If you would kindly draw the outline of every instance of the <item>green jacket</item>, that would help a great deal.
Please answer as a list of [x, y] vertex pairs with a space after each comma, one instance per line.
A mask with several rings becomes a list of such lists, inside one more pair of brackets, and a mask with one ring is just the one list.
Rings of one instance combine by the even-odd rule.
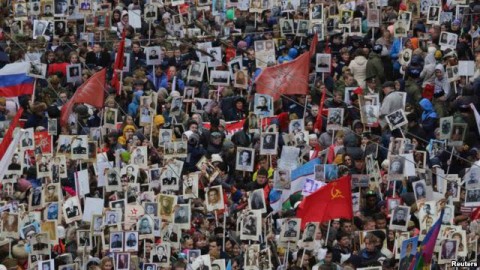
[[377, 53], [371, 52], [368, 59], [366, 67], [366, 78], [368, 78], [374, 76], [376, 77], [377, 81], [381, 84], [385, 81], [385, 77], [384, 68], [381, 58]]

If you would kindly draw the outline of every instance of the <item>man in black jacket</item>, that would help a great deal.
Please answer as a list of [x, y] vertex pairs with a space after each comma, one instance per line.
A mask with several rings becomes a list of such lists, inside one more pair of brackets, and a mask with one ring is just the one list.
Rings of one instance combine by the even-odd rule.
[[108, 67], [110, 64], [110, 55], [106, 52], [104, 52], [101, 44], [98, 43], [93, 46], [93, 51], [87, 53], [86, 58], [86, 65], [90, 67], [90, 68], [103, 67]]

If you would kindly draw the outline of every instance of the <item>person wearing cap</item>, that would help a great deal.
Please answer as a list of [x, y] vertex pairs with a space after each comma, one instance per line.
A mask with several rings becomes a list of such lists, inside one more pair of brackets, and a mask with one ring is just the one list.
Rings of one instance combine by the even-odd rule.
[[375, 44], [372, 50], [369, 55], [366, 67], [366, 77], [370, 77], [375, 76], [376, 79], [382, 84], [385, 80], [385, 76], [383, 63], [381, 58], [380, 55], [383, 49], [383, 46], [379, 44]]
[[289, 220], [287, 223], [287, 227], [285, 232], [284, 233], [284, 237], [294, 238], [297, 237], [297, 233], [296, 229], [297, 223], [295, 220]]

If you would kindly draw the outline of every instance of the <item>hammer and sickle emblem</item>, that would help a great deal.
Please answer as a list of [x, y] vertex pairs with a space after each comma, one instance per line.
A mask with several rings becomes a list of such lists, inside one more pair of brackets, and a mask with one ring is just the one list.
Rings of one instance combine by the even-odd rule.
[[341, 198], [345, 198], [342, 193], [341, 190], [340, 190], [336, 188], [335, 187], [337, 183], [333, 183], [333, 186], [331, 190], [331, 197], [332, 201], [334, 199]]

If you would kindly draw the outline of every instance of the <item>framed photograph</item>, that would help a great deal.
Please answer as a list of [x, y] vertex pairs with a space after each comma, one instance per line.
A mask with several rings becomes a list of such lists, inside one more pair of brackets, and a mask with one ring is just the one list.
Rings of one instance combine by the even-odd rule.
[[254, 150], [253, 148], [249, 148], [237, 147], [236, 166], [236, 170], [243, 171], [247, 171], [251, 172], [253, 171], [254, 161]]
[[439, 264], [443, 264], [450, 263], [454, 260], [457, 260], [458, 252], [458, 248], [459, 244], [457, 240], [451, 239], [444, 239], [441, 244], [441, 250], [439, 253]]
[[54, 35], [57, 36], [61, 36], [65, 35], [68, 30], [67, 26], [67, 22], [64, 20], [56, 20], [52, 23], [54, 23]]
[[311, 4], [310, 7], [310, 12], [309, 17], [310, 15], [310, 20], [318, 20], [322, 21], [324, 19], [324, 15], [323, 4]]
[[111, 232], [110, 235], [109, 250], [112, 252], [122, 252], [123, 250], [123, 242], [124, 236], [123, 232], [117, 231], [113, 232]]
[[242, 217], [241, 221], [240, 234], [240, 239], [243, 240], [252, 240], [257, 241], [259, 236], [261, 233], [261, 216], [260, 212], [250, 211], [249, 211]]
[[480, 189], [467, 189], [466, 191], [465, 202], [465, 206], [468, 207], [476, 207], [480, 206]]
[[398, 206], [402, 205], [402, 201], [401, 197], [388, 197], [387, 200], [387, 210], [389, 214], [389, 216], [391, 216], [393, 212]]
[[310, 28], [310, 21], [308, 20], [299, 20], [297, 24], [296, 35], [299, 36], [303, 37], [307, 36], [308, 32]]
[[55, 269], [54, 266], [54, 261], [52, 258], [51, 260], [39, 261], [38, 262], [38, 270], [51, 270]]
[[67, 66], [67, 82], [72, 83], [78, 82], [81, 81], [82, 75], [81, 68], [81, 64], [71, 64]]
[[254, 211], [258, 211], [261, 213], [265, 213], [267, 212], [265, 199], [263, 191], [263, 189], [258, 189], [249, 193], [248, 202], [248, 203], [250, 210]]
[[361, 36], [362, 34], [362, 30], [361, 26], [362, 26], [361, 18], [356, 18], [352, 20], [350, 24], [350, 35], [353, 36]]
[[70, 223], [74, 221], [81, 220], [82, 218], [82, 212], [81, 205], [79, 199], [75, 196], [76, 197], [71, 197], [67, 199], [64, 203], [62, 207], [64, 216], [66, 221], [66, 223]]
[[418, 239], [418, 235], [417, 237], [413, 237], [403, 241], [401, 247], [400, 260], [400, 264], [399, 269], [409, 269], [411, 262], [414, 261], [415, 256], [417, 251], [419, 237]]
[[294, 31], [294, 27], [293, 20], [289, 19], [280, 19], [280, 26], [281, 34], [284, 38], [287, 35], [291, 35], [295, 34]]
[[376, 8], [374, 9], [369, 9], [367, 15], [367, 26], [370, 27], [379, 27], [380, 25], [380, 11]]
[[138, 236], [138, 232], [136, 231], [127, 231], [126, 233], [125, 231], [124, 242], [124, 251], [127, 252], [138, 252], [138, 243], [139, 241]]
[[393, 230], [397, 230], [406, 231], [408, 226], [408, 222], [410, 219], [410, 208], [407, 206], [397, 206], [393, 211], [391, 220], [390, 221], [390, 226], [389, 228]]
[[302, 237], [302, 242], [304, 247], [308, 249], [313, 249], [316, 235], [319, 229], [319, 223], [317, 222], [308, 222], [305, 226], [305, 228]]
[[251, 270], [258, 269], [259, 261], [260, 246], [259, 244], [255, 244], [253, 245], [249, 245], [247, 248], [246, 253], [244, 257], [244, 269], [247, 270]]
[[159, 216], [163, 219], [170, 222], [172, 220], [172, 216], [174, 212], [174, 209], [177, 203], [177, 199], [175, 195], [160, 194], [159, 197]]
[[157, 12], [158, 10], [156, 5], [150, 4], [149, 5], [145, 5], [144, 12], [144, 19], [145, 21], [150, 23], [156, 20], [157, 16]]
[[197, 249], [191, 249], [187, 250], [187, 262], [190, 264], [194, 262], [201, 254], [201, 250]]
[[344, 110], [343, 108], [330, 108], [328, 109], [327, 126], [327, 130], [339, 130], [343, 128], [342, 125], [343, 124]]
[[248, 74], [246, 70], [238, 70], [234, 75], [234, 87], [244, 89], [246, 89], [248, 85]]
[[234, 78], [234, 76], [238, 71], [242, 70], [243, 66], [242, 63], [242, 59], [240, 58], [235, 58], [229, 62], [228, 65], [231, 76], [231, 78]]
[[157, 245], [155, 248], [154, 252], [151, 253], [152, 258], [151, 261], [155, 263], [159, 263], [161, 266], [165, 266], [169, 264], [170, 258], [171, 247], [169, 242], [161, 242], [163, 243]]
[[206, 201], [207, 211], [211, 211], [224, 209], [224, 202], [223, 191], [222, 186], [218, 185], [220, 186], [213, 186], [205, 189], [207, 194], [206, 199]]
[[296, 120], [291, 120], [289, 124], [289, 133], [294, 134], [302, 132], [305, 130], [304, 123], [303, 119], [294, 119]]
[[229, 71], [212, 70], [210, 76], [210, 83], [211, 85], [222, 86], [228, 86], [230, 83], [230, 75]]
[[341, 10], [341, 23], [344, 24], [350, 24], [352, 20], [353, 16], [353, 11], [349, 10]]
[[[149, 47], [145, 48], [146, 61], [147, 65], [160, 65], [162, 62], [162, 51], [160, 46], [152, 46], [154, 47]], [[153, 5], [147, 5], [146, 9], [150, 7], [153, 7]], [[155, 6], [155, 10], [156, 12], [156, 8]]]
[[440, 134], [439, 139], [442, 140], [446, 140], [451, 138], [452, 137], [453, 125], [453, 116], [449, 116], [451, 117], [446, 117], [440, 118], [440, 125], [439, 123], [440, 129]]
[[77, 239], [78, 247], [81, 248], [90, 248], [92, 247], [92, 243], [91, 232], [88, 230], [77, 230]]
[[191, 216], [190, 218], [191, 209], [190, 204], [177, 204], [174, 214], [174, 218], [173, 220], [176, 226], [181, 229], [189, 229], [190, 227], [190, 222]]
[[118, 110], [113, 108], [105, 108], [104, 115], [104, 126], [108, 128], [115, 128], [116, 124], [116, 120], [118, 119]]
[[184, 174], [183, 191], [183, 198], [185, 199], [194, 198], [198, 197], [198, 184], [199, 174], [197, 173], [191, 173], [185, 176]]
[[217, 67], [222, 65], [222, 56], [221, 47], [211, 47], [206, 50], [210, 57], [208, 59], [207, 64], [208, 62], [208, 67]]
[[316, 72], [323, 73], [329, 73], [331, 70], [331, 54], [316, 53]]
[[441, 8], [438, 6], [429, 6], [428, 10], [427, 19], [427, 24], [439, 24]]
[[264, 117], [268, 117], [273, 115], [273, 100], [271, 96], [269, 95], [259, 94], [255, 94], [254, 99], [254, 112], [257, 116]]
[[64, 17], [68, 16], [68, 10], [69, 4], [70, 6], [69, 0], [54, 0], [54, 5], [55, 7], [54, 12], [54, 16], [57, 17]]
[[122, 168], [120, 172], [121, 181], [127, 180], [126, 181], [129, 183], [136, 183], [138, 173], [139, 169], [137, 165], [129, 165], [127, 166]]
[[428, 199], [427, 193], [427, 189], [426, 185], [425, 180], [420, 180], [413, 183], [412, 184], [414, 191], [415, 198], [417, 202], [421, 200], [425, 200]]
[[46, 77], [46, 73], [47, 65], [42, 63], [38, 61], [33, 61], [35, 62], [30, 62], [30, 66], [27, 73], [28, 76], [40, 79], [45, 79]]
[[144, 215], [138, 220], [137, 224], [137, 228], [139, 236], [139, 239], [144, 239], [153, 236], [155, 225], [153, 217], [154, 216]]
[[192, 62], [192, 63], [190, 66], [188, 76], [188, 80], [198, 81], [202, 81], [203, 77], [203, 73], [205, 69], [205, 63], [199, 62]]
[[138, 146], [133, 149], [132, 148], [131, 158], [130, 160], [131, 164], [136, 165], [141, 168], [146, 168], [148, 167], [147, 162], [148, 155], [147, 146]]
[[192, 86], [185, 86], [183, 100], [183, 102], [192, 102], [194, 101], [195, 93], [197, 88], [196, 88]]
[[405, 166], [405, 159], [402, 157], [398, 155], [391, 155], [389, 158], [389, 167], [388, 174], [391, 175], [402, 175], [404, 174]]
[[73, 137], [72, 140], [71, 154], [71, 158], [76, 160], [83, 159], [88, 159], [88, 136], [86, 135], [79, 135]]
[[314, 179], [306, 178], [302, 189], [302, 195], [307, 196], [314, 192], [322, 186], [324, 185], [324, 183], [320, 181], [315, 181]]
[[280, 190], [289, 190], [291, 186], [291, 175], [289, 170], [279, 169], [277, 168], [274, 172], [274, 188]]
[[297, 218], [292, 218], [290, 219], [285, 219], [284, 223], [283, 224], [280, 236], [280, 241], [285, 242], [290, 242], [288, 241], [294, 242], [298, 241], [300, 238], [300, 229], [301, 219]]
[[403, 109], [399, 109], [387, 115], [386, 116], [387, 123], [388, 123], [391, 130], [398, 129], [396, 128], [400, 128], [408, 123], [408, 121], [405, 115], [405, 113]]
[[61, 191], [60, 186], [57, 182], [57, 184], [53, 183], [49, 183], [51, 184], [47, 184], [44, 190], [43, 199], [44, 199], [44, 203], [47, 203], [58, 202], [61, 195]]
[[115, 261], [116, 267], [115, 269], [120, 270], [128, 270], [130, 267], [130, 253], [117, 253], [115, 257]]
[[399, 59], [400, 64], [406, 66], [410, 64], [411, 59], [413, 55], [413, 51], [411, 49], [407, 48], [405, 48], [405, 49], [401, 51]]
[[260, 154], [263, 155], [275, 155], [277, 154], [278, 136], [278, 132], [262, 132], [261, 135]]

